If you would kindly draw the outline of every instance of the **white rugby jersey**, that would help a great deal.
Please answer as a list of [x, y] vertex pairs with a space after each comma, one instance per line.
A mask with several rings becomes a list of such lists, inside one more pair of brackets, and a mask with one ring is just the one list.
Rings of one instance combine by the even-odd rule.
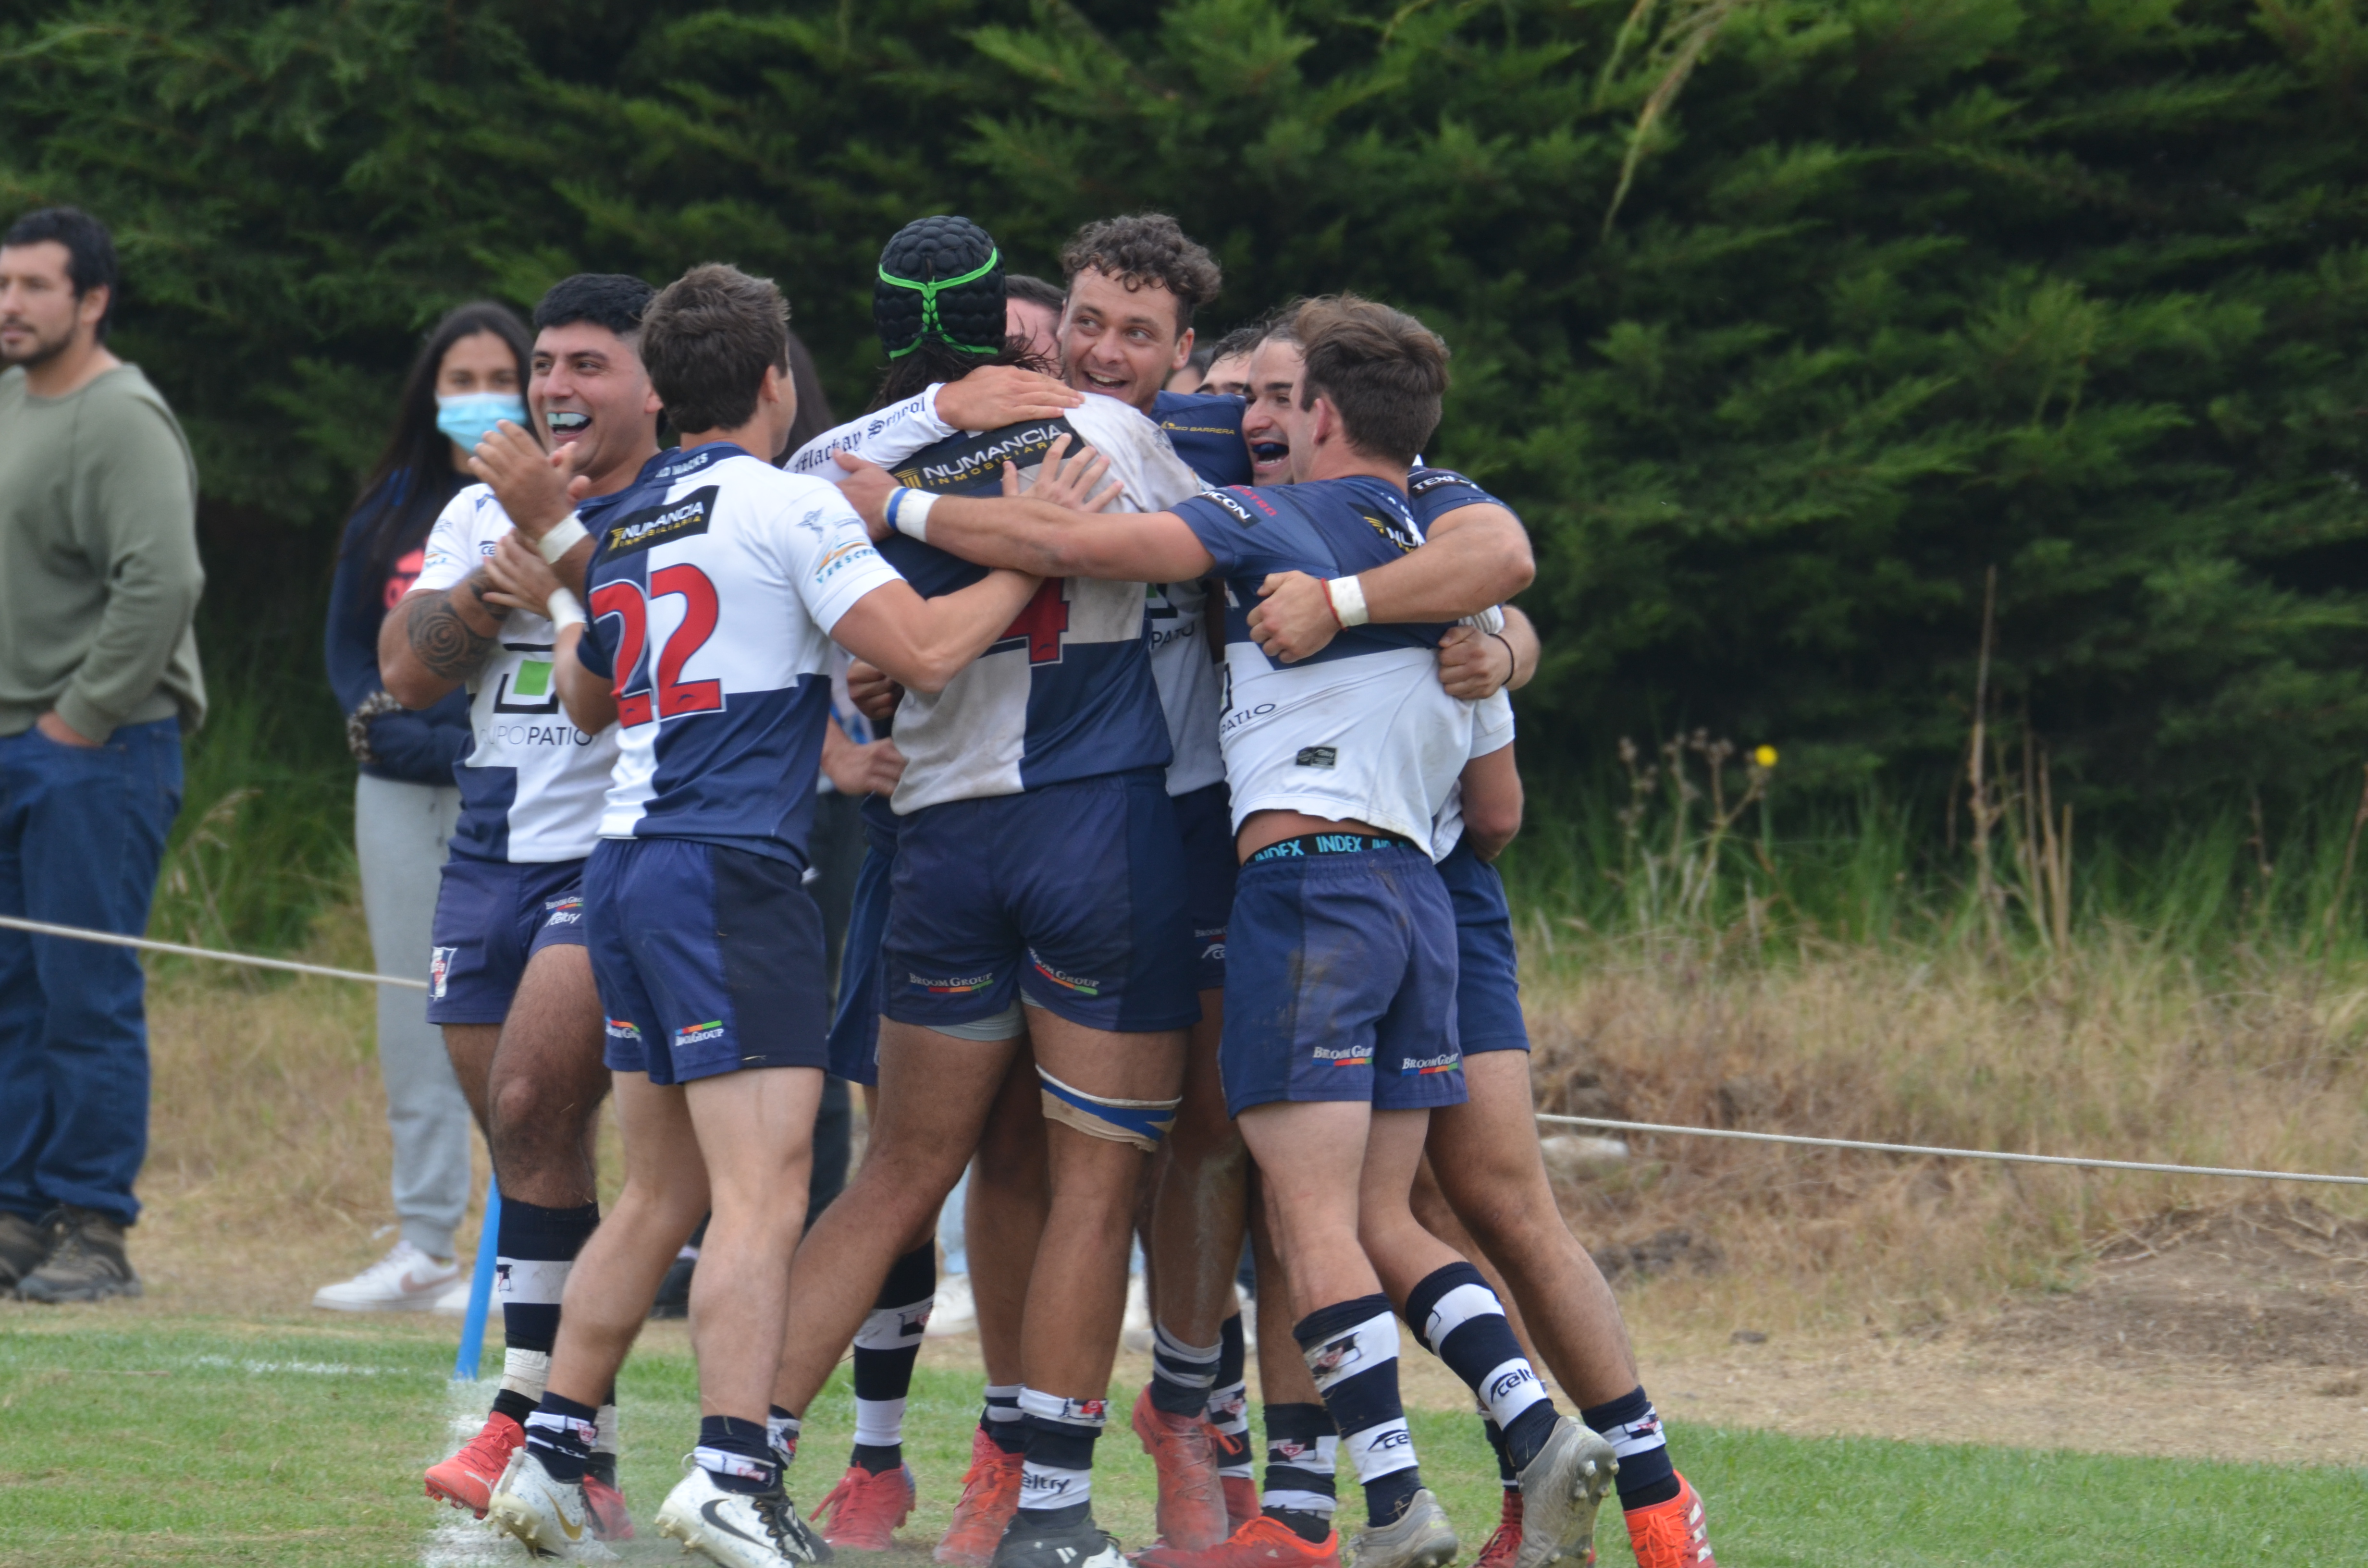
[[1437, 645], [1446, 625], [1367, 625], [1341, 631], [1321, 653], [1292, 665], [1272, 663], [1249, 635], [1247, 617], [1268, 574], [1297, 570], [1326, 578], [1369, 570], [1419, 547], [1424, 536], [1402, 492], [1383, 479], [1360, 476], [1276, 487], [1230, 487], [1196, 497], [1175, 508], [1208, 549], [1225, 580], [1228, 681], [1222, 739], [1235, 827], [1258, 810], [1288, 810], [1329, 819], [1360, 821], [1410, 840], [1436, 858], [1433, 825], [1473, 749], [1473, 704], [1448, 696], [1437, 676]]
[[[1019, 461], [1027, 485], [1049, 441], [1065, 432], [1112, 459], [1110, 474], [1127, 486], [1115, 510], [1150, 513], [1167, 510], [1202, 488], [1160, 427], [1121, 401], [1093, 393], [1064, 420], [1034, 422], [981, 435], [960, 432], [937, 415], [934, 384], [920, 394], [827, 431], [799, 449], [788, 467], [837, 481], [847, 475], [831, 455], [845, 450], [896, 472], [901, 483], [942, 494], [997, 494], [1003, 457]], [[1205, 585], [1192, 582], [1140, 586], [1141, 628], [1170, 744], [1166, 786], [1172, 797], [1218, 782], [1225, 777], [1217, 738], [1222, 693], [1222, 655], [1208, 638]], [[1009, 792], [1051, 779], [1028, 767], [1026, 782], [1017, 782], [1018, 756], [1005, 724], [995, 737], [996, 764], [969, 778], [917, 786], [910, 802], [900, 787], [895, 808], [903, 812], [944, 799]], [[892, 539], [882, 548], [919, 586], [930, 577], [903, 544]], [[909, 745], [907, 709], [899, 709], [895, 736], [908, 758], [907, 780], [919, 764]], [[1113, 585], [1071, 579], [1099, 602]], [[1000, 676], [1006, 707], [1017, 677], [1008, 670]], [[930, 583], [926, 593], [952, 591]]]
[[[1513, 744], [1515, 737], [1514, 714], [1508, 693], [1502, 688], [1474, 704], [1472, 742], [1466, 763], [1490, 755]], [[1445, 802], [1434, 821], [1431, 854], [1439, 861], [1452, 852], [1463, 835], [1464, 825], [1462, 806], [1461, 772], [1449, 789]]]
[[[454, 856], [485, 860], [543, 864], [584, 858], [599, 836], [600, 814], [618, 750], [614, 727], [594, 737], [576, 729], [563, 710], [552, 671], [555, 628], [539, 612], [513, 608], [505, 619], [490, 663], [470, 682], [472, 738], [470, 750], [454, 767], [463, 805], [449, 846]], [[412, 591], [445, 592], [466, 578], [514, 528], [488, 485], [478, 483], [461, 489], [434, 524], [426, 545], [424, 565]]]
[[804, 865], [823, 735], [831, 703], [831, 629], [855, 602], [899, 577], [869, 541], [860, 519], [833, 485], [780, 472], [732, 444], [659, 453], [627, 489], [581, 510], [598, 542], [587, 575], [589, 626], [579, 653], [586, 670], [614, 679], [619, 708], [619, 755], [599, 831], [607, 838], [674, 837], [726, 845]]

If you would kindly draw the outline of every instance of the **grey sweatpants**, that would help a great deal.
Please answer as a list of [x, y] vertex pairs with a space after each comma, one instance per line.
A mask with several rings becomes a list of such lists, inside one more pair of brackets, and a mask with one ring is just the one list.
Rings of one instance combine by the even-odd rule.
[[[381, 985], [378, 1002], [378, 1048], [393, 1147], [392, 1194], [403, 1238], [437, 1258], [453, 1256], [455, 1233], [471, 1195], [471, 1113], [455, 1077], [439, 1029], [427, 1021], [424, 992]], [[430, 953], [430, 931], [446, 848], [461, 806], [458, 788], [359, 776], [356, 793], [356, 842], [365, 911], [379, 973], [426, 978]]]

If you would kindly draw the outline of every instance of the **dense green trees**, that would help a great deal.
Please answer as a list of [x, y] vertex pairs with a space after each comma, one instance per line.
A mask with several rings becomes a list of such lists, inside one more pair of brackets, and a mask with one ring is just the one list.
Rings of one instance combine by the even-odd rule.
[[844, 405], [866, 391], [870, 262], [894, 226], [926, 210], [966, 210], [1039, 271], [1079, 220], [1146, 205], [1175, 210], [1228, 266], [1217, 327], [1300, 291], [1359, 288], [1417, 310], [1455, 345], [1458, 381], [1434, 454], [1497, 485], [1537, 532], [1552, 660], [1527, 700], [1531, 756], [1600, 756], [1611, 738], [1693, 723], [1785, 747], [1787, 778], [1933, 779], [1963, 751], [1988, 572], [1997, 569], [1997, 711], [2036, 729], [2092, 797], [2321, 779], [2368, 755], [2368, 534], [2361, 506], [2368, 282], [2361, 126], [2368, 33], [2349, 0], [1195, 0], [1167, 5], [922, 0], [744, 6], [386, 1], [0, 4], [0, 207], [81, 200], [118, 225], [132, 277], [122, 337], [190, 416], [219, 528], [265, 519], [322, 536], [372, 443], [412, 334], [446, 303], [485, 290], [523, 301], [571, 268], [673, 269], [723, 256], [781, 278]]

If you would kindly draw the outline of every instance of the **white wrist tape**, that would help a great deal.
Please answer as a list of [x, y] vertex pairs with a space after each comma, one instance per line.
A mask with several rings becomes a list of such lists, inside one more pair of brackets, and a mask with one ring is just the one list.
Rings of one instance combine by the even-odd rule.
[[918, 541], [927, 542], [926, 524], [928, 516], [939, 498], [935, 494], [899, 486], [890, 493], [886, 506], [887, 520], [893, 528]]
[[590, 536], [575, 513], [572, 513], [536, 541], [536, 549], [547, 563], [554, 564], [577, 543]]
[[1370, 618], [1360, 579], [1353, 574], [1326, 580], [1325, 586], [1333, 612], [1344, 629], [1365, 625]]
[[564, 631], [567, 626], [586, 624], [587, 617], [582, 603], [573, 592], [564, 585], [553, 589], [546, 602], [546, 614], [556, 631]]

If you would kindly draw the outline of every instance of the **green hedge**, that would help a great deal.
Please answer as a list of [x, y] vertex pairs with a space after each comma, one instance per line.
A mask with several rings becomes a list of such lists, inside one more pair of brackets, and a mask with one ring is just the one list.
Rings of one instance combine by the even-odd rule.
[[1224, 257], [1231, 279], [1212, 328], [1300, 292], [1353, 287], [1416, 309], [1454, 344], [1459, 380], [1433, 453], [1499, 487], [1537, 532], [1543, 572], [1528, 600], [1554, 650], [1526, 703], [1528, 756], [1600, 761], [1616, 737], [1695, 726], [1784, 747], [1787, 782], [1929, 789], [1954, 764], [1968, 728], [1986, 573], [1997, 569], [1996, 712], [2043, 735], [2080, 797], [2099, 804], [2211, 786], [2316, 786], [2368, 754], [2361, 471], [2368, 290], [2361, 125], [2368, 32], [2346, 0], [1300, 0], [1019, 5], [928, 0], [797, 6], [166, 3], [0, 4], [0, 209], [74, 199], [116, 224], [131, 272], [121, 342], [170, 392], [199, 442], [213, 518], [277, 519], [319, 545], [375, 440], [413, 335], [445, 305], [486, 291], [521, 301], [580, 267], [668, 273], [718, 256], [780, 278], [843, 406], [869, 381], [868, 270], [883, 236], [913, 215], [958, 209], [993, 225], [1018, 265], [1049, 272], [1060, 238], [1084, 218], [1149, 205], [1174, 210]]

